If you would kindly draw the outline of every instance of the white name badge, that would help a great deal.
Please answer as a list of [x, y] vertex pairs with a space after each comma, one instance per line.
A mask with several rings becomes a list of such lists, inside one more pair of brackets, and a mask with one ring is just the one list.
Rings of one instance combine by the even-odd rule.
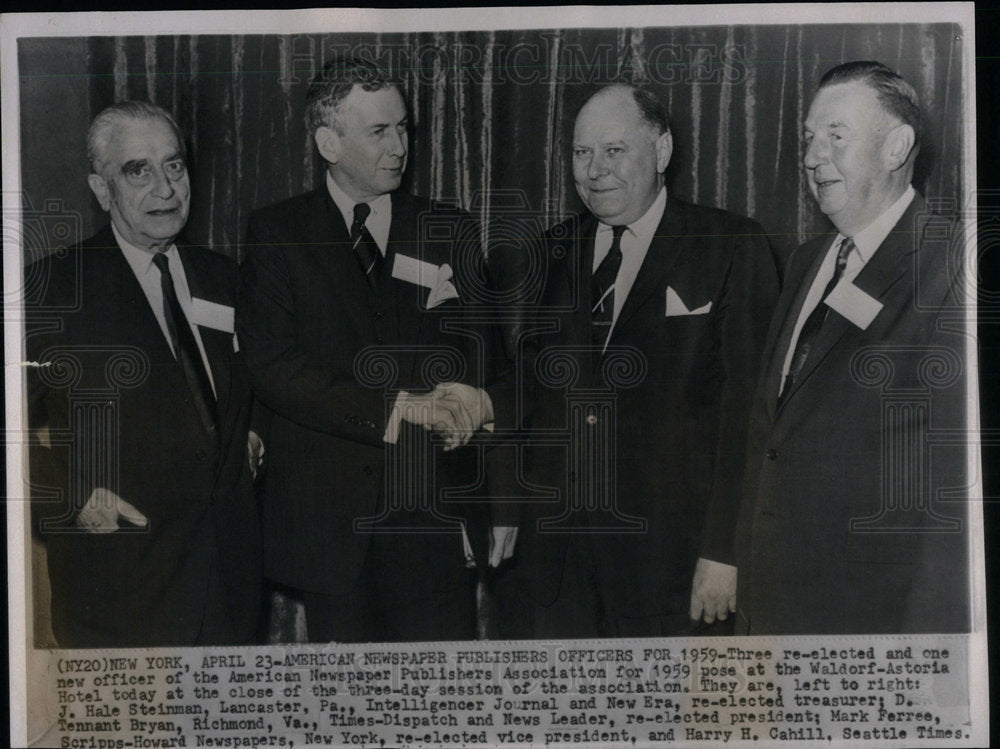
[[234, 330], [234, 308], [192, 296], [191, 303], [191, 313], [193, 324], [232, 334]]
[[860, 329], [865, 331], [882, 309], [884, 305], [876, 299], [846, 280], [841, 280], [826, 298], [825, 303]]
[[397, 279], [431, 289], [435, 288], [440, 270], [439, 266], [408, 256], [396, 254], [392, 271], [392, 276]]

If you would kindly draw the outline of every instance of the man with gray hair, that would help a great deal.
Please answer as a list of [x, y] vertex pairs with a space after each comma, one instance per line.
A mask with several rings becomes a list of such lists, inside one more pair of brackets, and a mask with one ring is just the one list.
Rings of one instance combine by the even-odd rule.
[[809, 189], [835, 229], [800, 246], [789, 260], [784, 288], [772, 320], [752, 415], [737, 541], [738, 589], [737, 632], [755, 635], [897, 633], [967, 631], [970, 624], [966, 424], [966, 322], [961, 286], [964, 249], [954, 219], [935, 215], [911, 184], [922, 131], [917, 93], [900, 75], [878, 62], [860, 61], [841, 64], [824, 74], [804, 122], [804, 168]]
[[128, 100], [105, 109], [92, 122], [87, 141], [91, 172], [87, 181], [101, 208], [110, 214], [110, 225], [79, 245], [43, 258], [29, 273], [45, 282], [41, 295], [27, 303], [27, 357], [39, 363], [29, 379], [29, 421], [35, 440], [30, 454], [33, 517], [47, 543], [53, 631], [60, 647], [123, 647], [250, 643], [257, 632], [260, 600], [259, 531], [247, 452], [250, 391], [234, 341], [235, 263], [224, 256], [185, 244], [179, 237], [189, 215], [190, 187], [182, 135], [170, 113], [149, 103]]

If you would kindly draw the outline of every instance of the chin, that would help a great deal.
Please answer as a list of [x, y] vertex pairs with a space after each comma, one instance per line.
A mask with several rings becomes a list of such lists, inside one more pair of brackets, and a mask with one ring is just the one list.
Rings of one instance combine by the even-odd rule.
[[591, 210], [600, 220], [605, 220], [619, 216], [625, 209], [625, 207], [609, 201], [594, 200], [590, 205]]

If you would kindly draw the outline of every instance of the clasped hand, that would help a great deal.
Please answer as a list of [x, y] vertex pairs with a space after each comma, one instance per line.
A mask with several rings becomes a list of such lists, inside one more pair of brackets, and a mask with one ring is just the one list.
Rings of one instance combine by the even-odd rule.
[[432, 392], [423, 394], [401, 393], [397, 403], [402, 419], [441, 436], [444, 441], [444, 449], [448, 451], [466, 445], [477, 431], [494, 419], [491, 399], [484, 390], [460, 383], [444, 383], [438, 385]]

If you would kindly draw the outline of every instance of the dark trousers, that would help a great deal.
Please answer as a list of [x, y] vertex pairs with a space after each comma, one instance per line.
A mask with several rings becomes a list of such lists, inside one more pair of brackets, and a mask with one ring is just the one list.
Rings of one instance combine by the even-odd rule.
[[495, 621], [492, 631], [498, 639], [541, 639], [715, 636], [732, 634], [733, 617], [709, 625], [692, 622], [686, 610], [645, 616], [634, 616], [614, 608], [613, 587], [616, 583], [613, 564], [600, 560], [588, 535], [579, 533], [568, 538], [559, 591], [553, 603], [542, 607], [533, 600], [527, 580], [533, 571], [518, 564], [497, 576], [493, 586], [493, 609]]
[[[374, 534], [359, 578], [350, 592], [341, 596], [310, 592], [302, 593], [309, 642], [392, 642], [470, 640], [475, 637], [475, 570], [468, 570], [459, 576], [447, 575], [432, 569], [413, 571], [412, 560], [401, 558], [394, 544], [392, 534]], [[455, 565], [461, 565], [461, 558], [456, 554]], [[441, 579], [446, 578], [451, 582], [442, 586]]]

